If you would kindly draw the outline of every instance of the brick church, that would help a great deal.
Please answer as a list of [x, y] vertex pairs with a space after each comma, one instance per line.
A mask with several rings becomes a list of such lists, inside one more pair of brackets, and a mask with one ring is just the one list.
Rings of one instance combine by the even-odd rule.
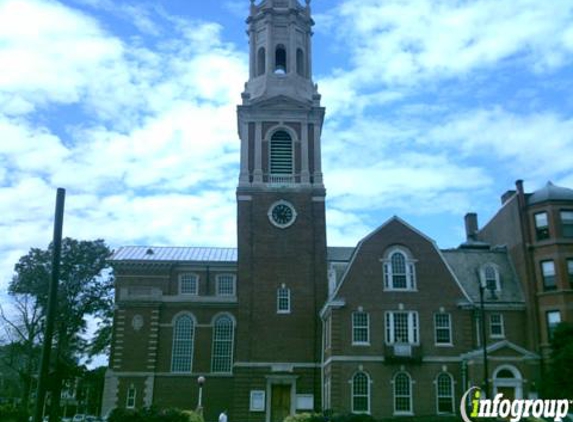
[[196, 409], [200, 398], [206, 421], [215, 421], [220, 411], [227, 409], [231, 422], [278, 422], [293, 413], [327, 410], [370, 414], [377, 418], [404, 415], [458, 414], [461, 395], [473, 385], [510, 397], [535, 397], [552, 330], [561, 321], [573, 319], [573, 191], [550, 184], [532, 194], [524, 193], [522, 182], [503, 195], [500, 211], [480, 230], [475, 213], [466, 215], [467, 239], [456, 249], [440, 250], [434, 241], [398, 217], [391, 218], [352, 247], [328, 247], [326, 242], [325, 195], [321, 166], [321, 134], [325, 113], [312, 77], [310, 6], [294, 0], [265, 0], [257, 4], [252, 0], [247, 21], [250, 52], [250, 72], [237, 113], [241, 148], [237, 200], [237, 248], [136, 246], [117, 249], [111, 259], [116, 275], [116, 302], [112, 344], [103, 402], [103, 415], [115, 407], [138, 408], [152, 405]]

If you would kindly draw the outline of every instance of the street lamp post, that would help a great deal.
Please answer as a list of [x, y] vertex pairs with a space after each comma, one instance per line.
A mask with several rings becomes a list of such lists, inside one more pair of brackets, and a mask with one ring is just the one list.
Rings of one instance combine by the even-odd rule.
[[200, 375], [197, 379], [198, 387], [199, 387], [198, 394], [198, 402], [196, 412], [200, 415], [204, 414], [203, 413], [202, 398], [203, 386], [205, 382], [205, 377]]
[[478, 275], [479, 288], [480, 302], [480, 311], [482, 344], [483, 354], [483, 364], [484, 372], [483, 376], [484, 380], [484, 389], [485, 397], [489, 397], [490, 389], [488, 363], [487, 340], [486, 320], [485, 316], [484, 297], [484, 292], [486, 288], [491, 291], [491, 299], [497, 299], [495, 295], [495, 287], [487, 285], [486, 281], [484, 280]]

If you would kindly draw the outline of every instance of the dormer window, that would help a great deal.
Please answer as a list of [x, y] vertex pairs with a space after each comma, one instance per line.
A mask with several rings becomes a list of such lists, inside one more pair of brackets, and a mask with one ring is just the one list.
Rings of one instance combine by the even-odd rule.
[[179, 276], [179, 293], [187, 295], [198, 295], [198, 283], [199, 279], [198, 275], [190, 273], [186, 273]]
[[280, 44], [276, 47], [275, 54], [275, 66], [274, 73], [283, 75], [287, 73], [286, 51], [285, 47], [281, 44]]
[[481, 273], [481, 277], [483, 285], [487, 291], [492, 292], [498, 292], [501, 290], [500, 283], [500, 278], [498, 269], [493, 264], [487, 264], [482, 268]]
[[383, 261], [385, 290], [397, 290], [412, 291], [416, 290], [415, 262], [405, 250], [396, 248], [396, 249], [391, 250]]

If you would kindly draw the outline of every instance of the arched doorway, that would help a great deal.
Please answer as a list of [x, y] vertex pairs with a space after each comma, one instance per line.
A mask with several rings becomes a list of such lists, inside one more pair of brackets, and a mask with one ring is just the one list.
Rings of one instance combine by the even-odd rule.
[[493, 378], [493, 387], [494, 395], [501, 393], [505, 399], [522, 399], [523, 393], [523, 380], [521, 374], [518, 369], [510, 365], [503, 365], [496, 368]]

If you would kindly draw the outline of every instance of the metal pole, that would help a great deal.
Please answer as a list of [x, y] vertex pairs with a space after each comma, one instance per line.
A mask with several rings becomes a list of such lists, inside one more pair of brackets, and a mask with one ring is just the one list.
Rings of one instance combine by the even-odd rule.
[[485, 309], [484, 306], [484, 287], [480, 280], [479, 288], [480, 296], [481, 318], [482, 345], [483, 349], [483, 356], [484, 364], [483, 362], [484, 372], [484, 382], [485, 396], [489, 398], [489, 382], [488, 359], [486, 333]]
[[56, 201], [54, 230], [53, 237], [53, 253], [51, 281], [49, 287], [49, 291], [46, 318], [46, 323], [37, 390], [34, 418], [34, 422], [41, 422], [47, 388], [50, 363], [50, 358], [57, 306], [57, 295], [61, 255], [63, 220], [65, 197], [65, 190], [58, 187]]

